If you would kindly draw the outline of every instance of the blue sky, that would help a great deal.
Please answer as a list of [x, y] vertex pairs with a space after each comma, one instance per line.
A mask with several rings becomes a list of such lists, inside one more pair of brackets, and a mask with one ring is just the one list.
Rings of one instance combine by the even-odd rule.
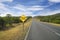
[[60, 13], [60, 0], [0, 0], [0, 16], [6, 16], [6, 14], [10, 14], [14, 16], [20, 16], [24, 14], [24, 15], [31, 16], [42, 15], [46, 16], [44, 15], [50, 15], [58, 13]]

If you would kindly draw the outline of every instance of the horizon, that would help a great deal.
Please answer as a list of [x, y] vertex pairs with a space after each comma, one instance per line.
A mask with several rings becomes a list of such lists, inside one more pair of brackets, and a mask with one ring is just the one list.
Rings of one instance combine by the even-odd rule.
[[[50, 16], [58, 14], [60, 14], [60, 13], [54, 13], [56, 14], [46, 15], [33, 15], [35, 16], [28, 15], [24, 15], [28, 17], [32, 17], [43, 16]], [[23, 15], [17, 16], [16, 16], [9, 14], [10, 15], [13, 17], [19, 17]], [[7, 15], [7, 14], [4, 16], [0, 16], [1, 17], [6, 17]]]

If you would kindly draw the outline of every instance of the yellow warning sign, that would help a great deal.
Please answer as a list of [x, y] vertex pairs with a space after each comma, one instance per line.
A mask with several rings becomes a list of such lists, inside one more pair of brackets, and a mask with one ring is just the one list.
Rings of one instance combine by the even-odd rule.
[[28, 18], [24, 15], [22, 15], [20, 18], [21, 21], [23, 22]]

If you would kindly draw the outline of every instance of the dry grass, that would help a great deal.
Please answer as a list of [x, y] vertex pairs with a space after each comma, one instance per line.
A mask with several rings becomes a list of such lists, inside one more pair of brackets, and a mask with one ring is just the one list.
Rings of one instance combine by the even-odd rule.
[[0, 31], [0, 40], [23, 40], [21, 39], [25, 37], [22, 35], [25, 35], [27, 31], [29, 26], [31, 23], [31, 21], [27, 22], [26, 22], [24, 26], [25, 26], [24, 29], [25, 29], [23, 33], [22, 23], [21, 25], [18, 25], [14, 28], [4, 31]]
[[48, 23], [54, 25], [55, 25], [59, 27], [60, 27], [60, 24], [52, 23]]

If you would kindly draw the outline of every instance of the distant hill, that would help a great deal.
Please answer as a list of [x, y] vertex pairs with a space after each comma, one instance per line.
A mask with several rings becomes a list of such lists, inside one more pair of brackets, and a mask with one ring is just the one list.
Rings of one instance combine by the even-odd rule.
[[59, 15], [60, 17], [60, 13], [58, 13], [56, 14], [53, 15]]
[[35, 16], [41, 20], [39, 21], [48, 22], [56, 23], [60, 24], [60, 13], [57, 13], [57, 14], [45, 16]]

